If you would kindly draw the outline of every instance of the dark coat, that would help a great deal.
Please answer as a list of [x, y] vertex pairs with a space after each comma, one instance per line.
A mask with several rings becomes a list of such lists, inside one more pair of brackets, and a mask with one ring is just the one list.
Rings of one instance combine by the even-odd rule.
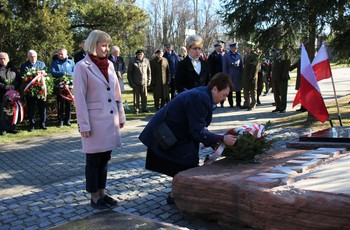
[[162, 58], [162, 60], [158, 60], [158, 58], [156, 57], [150, 61], [151, 71], [151, 85], [153, 89], [153, 92], [154, 98], [160, 98], [169, 99], [169, 92], [168, 85], [170, 82], [170, 71], [168, 62], [166, 58]]
[[208, 63], [210, 72], [210, 76], [211, 78], [216, 74], [220, 72], [223, 72], [222, 66], [222, 62], [223, 56], [215, 51], [211, 53], [208, 58]]
[[[178, 164], [191, 166], [199, 164], [199, 157], [198, 155], [200, 142], [206, 146], [210, 146], [214, 144], [216, 135], [208, 131], [207, 128], [211, 122], [212, 118], [212, 95], [210, 89], [207, 87], [199, 87], [184, 92], [178, 95], [165, 106], [155, 114], [139, 136], [139, 138], [143, 144], [153, 150], [153, 152], [161, 157]], [[157, 143], [153, 135], [155, 127], [164, 121], [165, 121], [178, 139], [177, 143], [169, 149], [163, 150]]]
[[290, 60], [277, 60], [273, 62], [271, 66], [272, 72], [272, 81], [279, 82], [283, 81], [287, 81], [291, 78], [289, 76], [290, 64]]
[[224, 55], [222, 63], [222, 71], [230, 76], [234, 86], [234, 91], [236, 92], [240, 92], [242, 88], [242, 81], [243, 67], [243, 63], [241, 55], [237, 52], [233, 53], [230, 50], [228, 53]]
[[85, 58], [86, 54], [86, 53], [83, 49], [81, 50], [74, 55], [74, 60], [75, 64], [77, 63], [81, 60]]
[[140, 60], [135, 57], [130, 60], [128, 67], [127, 74], [128, 82], [131, 87], [144, 85], [149, 86], [151, 81], [151, 70], [149, 61], [147, 58], [143, 58], [143, 60]]
[[111, 53], [108, 57], [109, 60], [113, 63], [116, 74], [118, 78], [119, 84], [120, 87], [123, 92], [124, 88], [123, 74], [126, 73], [126, 66], [123, 57], [119, 56], [115, 58], [114, 58], [112, 54]]
[[180, 60], [179, 56], [178, 55], [175, 51], [172, 50], [171, 53], [165, 52], [164, 51], [163, 57], [164, 57], [168, 60], [169, 66], [171, 72], [171, 76], [174, 76], [176, 71], [176, 67], [178, 63]]
[[201, 66], [201, 71], [198, 75], [194, 68], [190, 58], [189, 56], [186, 56], [186, 58], [178, 63], [176, 72], [175, 77], [175, 89], [176, 89], [178, 93], [200, 86], [206, 86], [209, 81], [209, 67], [207, 62], [200, 58]]
[[[4, 66], [0, 66], [0, 101], [2, 101], [3, 97], [7, 90], [6, 91], [6, 86], [9, 85], [13, 85], [17, 91], [21, 83], [21, 78], [19, 75], [19, 74], [16, 69], [7, 65], [6, 67]], [[1, 116], [1, 111], [0, 114]]]

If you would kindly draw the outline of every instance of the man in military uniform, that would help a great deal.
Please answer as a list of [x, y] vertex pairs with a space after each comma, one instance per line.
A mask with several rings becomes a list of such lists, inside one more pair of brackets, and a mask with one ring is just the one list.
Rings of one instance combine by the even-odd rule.
[[253, 49], [254, 45], [253, 43], [249, 42], [248, 42], [245, 48], [244, 64], [243, 73], [243, 77], [242, 82], [244, 97], [244, 105], [241, 109], [246, 109], [249, 111], [253, 110], [256, 106], [257, 85], [259, 66], [259, 59], [258, 54], [255, 53]]
[[[236, 95], [236, 106], [241, 109], [241, 95], [242, 85], [243, 63], [241, 55], [241, 54], [237, 52], [237, 43], [233, 43], [231, 44], [230, 45], [230, 51], [224, 55], [222, 64], [223, 72], [228, 74], [230, 76], [234, 86], [234, 91]], [[230, 105], [230, 107], [233, 107], [233, 96], [231, 91], [228, 95], [228, 101]]]
[[290, 79], [289, 75], [290, 63], [291, 65], [289, 58], [288, 60], [287, 54], [285, 50], [281, 49], [280, 45], [278, 45], [273, 49], [271, 57], [272, 83], [272, 85], [276, 107], [272, 112], [273, 112], [286, 113], [287, 99], [288, 80]]

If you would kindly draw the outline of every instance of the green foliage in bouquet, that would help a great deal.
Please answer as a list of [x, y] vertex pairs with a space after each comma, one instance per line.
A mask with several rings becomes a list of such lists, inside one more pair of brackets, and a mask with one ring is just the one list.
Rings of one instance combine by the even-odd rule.
[[221, 155], [234, 160], [243, 161], [249, 161], [254, 160], [256, 155], [265, 154], [272, 146], [273, 140], [266, 139], [266, 133], [264, 132], [270, 124], [270, 120], [266, 125], [262, 127], [259, 125], [253, 124], [253, 126], [258, 127], [262, 129], [261, 136], [259, 136], [259, 129], [253, 130], [247, 130], [243, 127], [238, 128], [229, 130], [227, 133], [232, 135], [237, 136], [237, 140], [233, 146], [228, 146], [226, 145], [224, 150]]
[[[37, 97], [38, 99], [45, 100], [47, 99], [47, 96], [51, 95], [53, 91], [54, 83], [53, 79], [51, 75], [46, 73], [45, 70], [37, 70], [34, 68], [32, 68], [27, 70], [27, 71], [22, 78], [23, 82], [26, 86], [24, 90], [24, 94], [33, 97]], [[45, 90], [45, 86], [46, 88], [46, 93]]]

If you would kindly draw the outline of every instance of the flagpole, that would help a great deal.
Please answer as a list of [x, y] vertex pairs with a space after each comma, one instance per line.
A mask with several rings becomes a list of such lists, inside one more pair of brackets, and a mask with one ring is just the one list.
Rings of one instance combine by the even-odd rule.
[[[340, 124], [340, 126], [343, 126], [342, 121], [341, 115], [340, 113], [339, 106], [336, 93], [334, 81], [333, 77], [333, 73], [331, 76], [332, 85], [335, 99], [337, 110], [338, 117]], [[328, 55], [329, 58], [328, 50], [327, 48], [326, 51]], [[325, 42], [322, 44], [326, 45]]]
[[340, 113], [339, 106], [336, 93], [335, 88], [333, 77], [332, 75], [331, 77], [332, 85], [335, 99], [336, 103], [337, 110], [339, 122], [340, 122], [340, 126], [343, 126], [342, 121], [341, 115]]

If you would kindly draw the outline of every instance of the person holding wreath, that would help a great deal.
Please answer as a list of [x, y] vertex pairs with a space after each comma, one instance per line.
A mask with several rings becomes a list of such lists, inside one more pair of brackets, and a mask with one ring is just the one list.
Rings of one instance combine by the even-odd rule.
[[[187, 90], [179, 94], [153, 116], [150, 121], [141, 133], [139, 138], [144, 145], [147, 146], [147, 152], [145, 168], [154, 171], [173, 177], [179, 172], [195, 167], [199, 166], [199, 148], [201, 142], [205, 146], [215, 146], [218, 142], [222, 142], [228, 145], [233, 145], [237, 139], [231, 135], [221, 135], [210, 132], [207, 127], [211, 124], [213, 110], [217, 104], [226, 99], [227, 95], [233, 88], [229, 75], [222, 73], [217, 74], [212, 78], [207, 86], [202, 86]], [[165, 122], [177, 140], [173, 145], [165, 149], [159, 139], [156, 133], [158, 126]], [[174, 199], [170, 193], [167, 199], [168, 204], [174, 204]]]
[[57, 106], [57, 110], [59, 126], [60, 128], [64, 125], [71, 126], [70, 119], [71, 121], [71, 105], [72, 99], [61, 95], [61, 90], [70, 90], [68, 86], [72, 79], [75, 65], [74, 61], [68, 58], [68, 54], [66, 48], [59, 48], [57, 54], [57, 59], [54, 59], [51, 64], [51, 73], [56, 80], [56, 88]]

